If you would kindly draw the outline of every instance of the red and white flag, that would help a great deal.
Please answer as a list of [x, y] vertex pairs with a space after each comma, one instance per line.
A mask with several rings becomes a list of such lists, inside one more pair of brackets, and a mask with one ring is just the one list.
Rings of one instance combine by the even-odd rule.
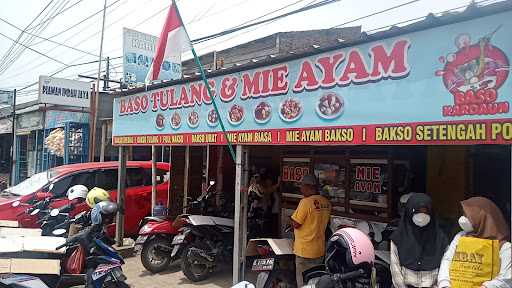
[[172, 63], [177, 63], [181, 64], [181, 54], [192, 49], [191, 43], [183, 24], [175, 3], [174, 0], [169, 8], [166, 20], [161, 33], [157, 46], [154, 59], [146, 78], [146, 83], [159, 79], [159, 75], [161, 70], [161, 66], [164, 60], [167, 60]]

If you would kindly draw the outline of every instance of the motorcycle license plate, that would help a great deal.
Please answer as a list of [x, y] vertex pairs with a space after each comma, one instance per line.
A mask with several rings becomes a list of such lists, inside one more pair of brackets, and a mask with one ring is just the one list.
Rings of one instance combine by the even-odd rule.
[[265, 271], [272, 270], [274, 265], [274, 258], [267, 258], [265, 259], [256, 259], [253, 263], [252, 270], [255, 271]]
[[181, 244], [184, 242], [185, 236], [186, 235], [179, 234], [181, 235], [177, 235], [173, 238], [172, 245], [176, 245]]

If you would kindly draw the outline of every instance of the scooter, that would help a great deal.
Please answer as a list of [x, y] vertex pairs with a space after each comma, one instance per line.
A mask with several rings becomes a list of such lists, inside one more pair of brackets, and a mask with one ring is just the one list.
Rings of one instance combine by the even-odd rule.
[[85, 229], [79, 233], [73, 236], [68, 238], [64, 244], [55, 248], [58, 250], [66, 247], [66, 250], [81, 247], [85, 252], [85, 288], [92, 288], [115, 287], [123, 288], [130, 287], [125, 283], [126, 277], [123, 273], [121, 268], [124, 263], [123, 258], [110, 246], [105, 243], [105, 241], [110, 241], [103, 232], [103, 228], [94, 225]]
[[258, 272], [255, 288], [264, 288], [279, 287], [283, 288], [290, 287], [296, 287], [295, 260], [295, 256], [292, 249], [293, 243], [291, 239], [259, 239], [250, 241], [247, 249], [249, 257], [255, 256], [252, 266], [252, 271]]
[[[180, 233], [173, 238], [171, 258], [181, 255], [181, 265], [182, 271], [189, 280], [196, 282], [207, 279], [220, 263], [228, 263], [232, 260], [234, 223], [233, 219], [211, 216], [204, 216], [211, 213], [208, 209], [208, 203], [210, 199], [214, 194], [211, 188], [215, 182], [211, 181], [208, 190], [190, 205], [199, 205], [202, 211], [201, 215], [182, 215], [176, 221], [178, 226], [183, 226], [179, 229]], [[222, 213], [216, 215], [223, 215]]]

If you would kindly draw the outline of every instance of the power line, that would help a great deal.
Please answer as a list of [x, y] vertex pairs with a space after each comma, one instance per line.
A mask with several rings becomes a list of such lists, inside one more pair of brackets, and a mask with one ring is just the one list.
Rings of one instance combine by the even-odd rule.
[[[44, 40], [58, 45], [58, 46], [62, 46], [79, 52], [87, 54], [93, 56], [97, 57], [98, 56], [94, 54], [77, 48], [69, 46], [65, 44], [57, 42], [48, 38], [42, 37], [25, 31], [24, 33]], [[20, 31], [24, 31], [22, 29], [18, 27], [4, 19], [0, 17], [0, 21], [1, 21], [16, 29]]]
[[[56, 37], [80, 25], [81, 24], [97, 15], [103, 11], [103, 9], [100, 10], [82, 19], [75, 24], [48, 37], [48, 39], [51, 39]], [[115, 4], [121, 1], [122, 0], [117, 0], [111, 3], [112, 4], [107, 5], [107, 8], [109, 8]], [[45, 41], [41, 41], [34, 44], [35, 45], [39, 44]], [[128, 0], [123, 1], [126, 3]], [[118, 8], [122, 5], [120, 5], [116, 8]], [[74, 34], [77, 35], [79, 34]]]
[[[20, 45], [25, 47], [25, 48], [30, 50], [38, 54], [54, 61], [58, 63], [62, 64], [66, 66], [69, 66], [66, 63], [62, 62], [61, 61], [49, 56], [38, 51], [27, 46], [23, 44], [17, 43]], [[14, 39], [0, 32], [0, 35], [3, 36], [8, 39], [12, 41], [16, 41]]]
[[78, 0], [78, 1], [74, 3], [68, 7], [60, 11], [60, 12], [53, 16], [47, 19], [35, 26], [28, 29], [28, 30], [32, 30], [38, 26], [41, 25], [45, 24], [47, 22], [52, 20], [58, 16], [69, 10], [84, 0]]
[[[96, 63], [98, 63], [99, 60], [94, 60], [96, 61], [82, 62], [84, 63], [71, 64], [56, 71], [49, 75], [47, 76], [54, 76], [59, 73], [60, 73], [69, 68], [74, 67], [91, 64]], [[38, 84], [38, 82], [35, 82], [23, 87], [20, 89], [17, 90], [20, 91], [21, 91], [26, 89], [30, 87]], [[123, 56], [120, 56], [111, 58], [109, 59], [116, 59], [123, 58]], [[101, 60], [104, 61], [105, 61], [105, 59]]]
[[[375, 28], [365, 31], [365, 32], [369, 33], [377, 31], [394, 26], [408, 23], [426, 18], [428, 16], [420, 16], [422, 17], [418, 17], [395, 23]], [[466, 4], [468, 5], [457, 6], [459, 7], [450, 8], [450, 9], [434, 13], [432, 14], [438, 14], [440, 15], [444, 13], [450, 12], [464, 8], [465, 8], [471, 5], [472, 4]], [[493, 1], [496, 1], [494, 0], [481, 0], [483, 1], [474, 2], [474, 4], [481, 4]]]
[[[8, 69], [22, 54], [26, 49], [25, 47], [30, 46], [35, 37], [29, 35], [28, 39], [24, 39], [23, 41], [17, 41], [19, 45], [14, 48], [16, 50], [15, 55], [9, 58], [3, 59], [4, 60], [0, 65], [0, 75]], [[52, 17], [54, 13], [57, 13], [65, 7], [70, 0], [64, 0], [59, 3], [55, 3], [52, 8], [49, 9], [46, 14], [43, 18], [44, 19], [48, 17]], [[36, 34], [41, 33], [48, 27], [51, 22], [47, 22], [43, 25], [40, 25], [37, 29], [33, 35]], [[42, 19], [36, 26], [41, 24]]]
[[355, 19], [339, 24], [328, 29], [333, 29], [348, 24], [361, 20], [380, 14], [396, 9], [421, 1], [422, 0], [415, 0], [411, 1], [394, 6], [389, 8], [372, 13]]
[[36, 21], [36, 20], [50, 5], [54, 0], [51, 0], [38, 14], [23, 30], [22, 33], [19, 34], [17, 38], [14, 42], [2, 57], [2, 58], [0, 61], [0, 63], [3, 63], [4, 61], [10, 54], [12, 50], [16, 45], [20, 39], [23, 35], [24, 31], [28, 29], [32, 23]]
[[[68, 28], [57, 33], [47, 38], [48, 40], [62, 34], [79, 25], [83, 23], [87, 20], [102, 12], [104, 10], [100, 10], [89, 16], [77, 23]], [[36, 69], [48, 62], [47, 60], [44, 61], [36, 65], [22, 71], [17, 74], [18, 75], [22, 74], [28, 71]], [[84, 30], [82, 30], [63, 41], [65, 42], [75, 37], [81, 35], [78, 33]], [[107, 8], [112, 6], [122, 0], [117, 0], [115, 1], [109, 5], [107, 5]], [[107, 13], [109, 13], [113, 12], [116, 8], [117, 9], [124, 4], [128, 0], [124, 0], [126, 1], [112, 10]], [[84, 40], [76, 44], [77, 45], [81, 44], [82, 43], [91, 38], [92, 37], [89, 37]], [[79, 57], [71, 62], [71, 63], [77, 60], [84, 58], [85, 57]], [[45, 41], [41, 41], [36, 43], [32, 45], [37, 45]], [[51, 49], [44, 52], [47, 53], [53, 51], [53, 49]], [[15, 76], [11, 76], [6, 79], [9, 79], [15, 77], [16, 75]], [[94, 57], [98, 57], [97, 55], [93, 55]], [[93, 35], [93, 36], [99, 33], [98, 31], [97, 33]], [[89, 53], [87, 54], [91, 54], [93, 53]]]
[[[207, 36], [192, 40], [191, 41], [193, 44], [200, 43], [216, 38], [220, 37], [242, 30], [255, 26], [280, 19], [286, 17], [303, 12], [323, 6], [337, 2], [342, 0], [325, 0], [320, 2], [300, 8], [280, 15], [267, 19], [241, 26], [236, 26], [227, 30]], [[415, 0], [418, 1], [420, 0]]]

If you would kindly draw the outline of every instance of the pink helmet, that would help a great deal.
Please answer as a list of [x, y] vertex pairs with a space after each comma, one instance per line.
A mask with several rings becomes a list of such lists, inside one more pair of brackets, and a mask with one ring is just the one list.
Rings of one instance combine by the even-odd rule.
[[354, 228], [342, 228], [334, 233], [327, 243], [327, 250], [325, 263], [330, 273], [346, 273], [361, 268], [366, 268], [371, 269], [375, 259], [375, 254], [373, 244], [367, 235], [363, 232]]

